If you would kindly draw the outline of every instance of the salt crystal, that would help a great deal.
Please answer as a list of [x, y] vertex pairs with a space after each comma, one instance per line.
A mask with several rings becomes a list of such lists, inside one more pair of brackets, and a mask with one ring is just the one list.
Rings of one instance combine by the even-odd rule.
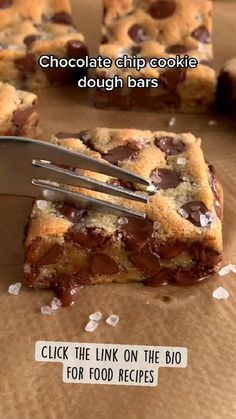
[[208, 225], [209, 221], [208, 217], [207, 217], [203, 214], [201, 214], [200, 217], [200, 224], [202, 227], [206, 227]]
[[155, 185], [151, 184], [147, 187], [147, 191], [150, 192], [156, 192], [156, 188]]
[[55, 309], [54, 311], [51, 307], [47, 306], [43, 306], [42, 308], [41, 306], [41, 313], [45, 315], [51, 315], [55, 313]]
[[227, 265], [220, 269], [219, 274], [221, 276], [223, 276], [229, 274], [231, 269], [230, 265], [231, 264]]
[[111, 315], [106, 319], [106, 323], [114, 327], [119, 323], [119, 316], [117, 315], [113, 314]]
[[216, 126], [217, 125], [217, 121], [213, 120], [209, 120], [208, 125], [211, 126]]
[[38, 200], [37, 199], [36, 204], [38, 208], [38, 209], [43, 210], [45, 210], [46, 209], [48, 205], [47, 201], [43, 200]]
[[180, 207], [179, 211], [178, 211], [181, 216], [186, 219], [188, 218], [188, 213], [185, 209], [181, 208]]
[[97, 321], [101, 320], [102, 316], [102, 313], [100, 311], [96, 311], [98, 312], [95, 312], [89, 315], [89, 319], [92, 320]]
[[123, 217], [121, 217], [118, 219], [118, 223], [119, 225], [123, 225], [128, 224], [128, 219]]
[[9, 286], [8, 291], [10, 294], [14, 295], [18, 295], [20, 291], [22, 285], [19, 281], [18, 283], [13, 284]]
[[170, 127], [175, 126], [176, 122], [176, 117], [172, 117], [169, 121], [168, 124]]
[[177, 164], [180, 165], [185, 165], [187, 160], [186, 159], [185, 157], [181, 157], [177, 158]]
[[230, 268], [232, 272], [236, 273], [236, 265], [234, 264], [230, 264]]
[[56, 297], [54, 297], [51, 303], [51, 307], [54, 311], [55, 310], [59, 309], [62, 305], [62, 304], [61, 300]]
[[228, 299], [229, 295], [229, 293], [226, 289], [222, 287], [218, 287], [213, 293], [213, 295], [212, 293], [213, 298], [218, 299]]
[[100, 325], [94, 320], [90, 320], [87, 324], [85, 328], [86, 333], [87, 332], [91, 332], [90, 333], [96, 330], [96, 328]]

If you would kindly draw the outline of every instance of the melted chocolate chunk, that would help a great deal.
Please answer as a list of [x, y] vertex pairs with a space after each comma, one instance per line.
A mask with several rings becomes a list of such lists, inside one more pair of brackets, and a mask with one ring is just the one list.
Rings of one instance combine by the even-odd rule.
[[87, 46], [86, 48], [85, 44], [77, 40], [71, 40], [67, 42], [67, 56], [70, 60], [70, 58], [75, 58], [77, 59], [86, 57], [88, 53]]
[[106, 247], [109, 242], [111, 238], [103, 229], [98, 229], [91, 227], [83, 228], [82, 229], [80, 225], [76, 224], [69, 229], [69, 236], [74, 242], [76, 244], [86, 249], [91, 249], [102, 248]]
[[81, 219], [85, 217], [86, 213], [87, 213], [86, 210], [72, 206], [67, 204], [62, 204], [64, 205], [59, 208], [60, 213], [70, 221], [74, 223], [78, 223]]
[[86, 272], [82, 273], [78, 276], [80, 277], [71, 277], [64, 274], [57, 275], [52, 285], [52, 289], [53, 289], [57, 298], [61, 301], [62, 305], [62, 306], [67, 307], [73, 305], [75, 301], [76, 296], [83, 286], [84, 284], [89, 283], [90, 283], [89, 276]]
[[35, 41], [41, 38], [41, 36], [39, 35], [35, 35], [36, 34], [32, 35], [29, 35], [24, 38], [24, 44], [28, 47], [26, 48], [30, 48]]
[[62, 139], [75, 138], [80, 139], [80, 133], [70, 133], [64, 132], [60, 132], [56, 134], [55, 133], [55, 137], [58, 139]]
[[20, 129], [21, 128], [25, 125], [28, 119], [33, 112], [35, 107], [31, 106], [23, 109], [18, 108], [13, 112], [12, 121], [16, 127]]
[[28, 74], [32, 74], [36, 72], [37, 68], [37, 64], [36, 55], [33, 53], [28, 53], [28, 54], [21, 58], [16, 59], [15, 62], [16, 67], [22, 74], [22, 76], [25, 80], [25, 75]]
[[181, 45], [175, 44], [177, 45], [173, 45], [167, 48], [166, 47], [166, 52], [170, 54], [183, 54], [188, 52], [189, 50], [190, 49], [183, 45]]
[[183, 243], [179, 241], [172, 243], [168, 243], [164, 245], [158, 246], [155, 249], [155, 250], [159, 255], [162, 258], [160, 259], [165, 259], [169, 260], [176, 257], [183, 252], [187, 248], [186, 244]]
[[52, 16], [50, 20], [54, 22], [55, 23], [59, 23], [67, 25], [73, 24], [72, 18], [71, 15], [66, 12], [58, 12]]
[[131, 142], [123, 146], [119, 146], [115, 148], [108, 151], [108, 153], [103, 155], [103, 159], [104, 159], [110, 163], [115, 165], [119, 163], [119, 162], [130, 158], [134, 158], [139, 150], [140, 150], [140, 147], [134, 143]]
[[0, 0], [0, 9], [6, 9], [11, 7], [13, 3], [13, 0]]
[[109, 182], [112, 184], [116, 186], [123, 187], [121, 188], [127, 189], [132, 191], [136, 191], [137, 190], [135, 186], [132, 182], [126, 182], [121, 179], [113, 179]]
[[177, 138], [176, 137], [166, 136], [167, 137], [156, 138], [155, 143], [155, 145], [161, 149], [166, 155], [176, 155], [182, 153], [185, 149], [185, 144]]
[[90, 262], [90, 270], [91, 274], [96, 275], [113, 275], [119, 273], [119, 268], [117, 264], [114, 259], [109, 256], [105, 254], [96, 254], [91, 257]]
[[133, 265], [146, 274], [152, 277], [153, 276], [160, 270], [160, 263], [158, 257], [152, 254], [138, 253], [137, 254], [133, 254], [129, 255], [129, 259], [132, 263]]
[[220, 219], [222, 219], [223, 211], [222, 207], [221, 198], [218, 187], [218, 183], [215, 169], [213, 165], [208, 165], [211, 175], [211, 180], [210, 185], [215, 198], [214, 205], [215, 210], [217, 215]]
[[175, 13], [176, 9], [176, 1], [174, 0], [155, 0], [155, 1], [151, 3], [149, 10], [150, 15], [155, 19], [163, 19], [167, 18], [171, 16]]
[[126, 250], [141, 250], [148, 242], [151, 238], [153, 233], [153, 222], [148, 219], [142, 219], [128, 217], [128, 223], [122, 225], [120, 228], [123, 235], [123, 239], [125, 246]]
[[176, 171], [170, 169], [166, 169], [165, 168], [161, 169], [157, 169], [153, 170], [150, 177], [152, 182], [157, 188], [157, 189], [161, 189], [166, 190], [170, 188], [174, 188], [178, 186], [181, 181], [181, 179], [179, 175]]
[[143, 27], [138, 24], [133, 24], [129, 29], [128, 34], [132, 40], [136, 43], [140, 43], [145, 41], [149, 39], [148, 35]]
[[41, 266], [47, 265], [54, 264], [60, 261], [61, 257], [63, 256], [64, 250], [63, 246], [57, 243], [55, 243], [38, 259], [37, 264]]
[[158, 272], [157, 274], [152, 277], [145, 279], [144, 284], [144, 285], [152, 287], [164, 286], [172, 282], [173, 282], [174, 273], [175, 272], [170, 269], [166, 268], [168, 269], [163, 269]]
[[192, 201], [183, 205], [181, 209], [185, 211], [186, 215], [186, 217], [184, 214], [184, 218], [189, 221], [193, 224], [198, 227], [202, 226], [201, 219], [201, 215], [204, 215], [208, 221], [207, 220], [207, 225], [203, 225], [208, 227], [211, 223], [210, 219], [209, 221], [210, 215], [209, 211], [207, 208], [204, 203], [203, 203], [199, 201]]
[[209, 43], [210, 41], [210, 35], [208, 29], [203, 25], [201, 25], [192, 32], [191, 36], [197, 40], [198, 41], [202, 43]]
[[178, 268], [177, 272], [175, 274], [175, 281], [176, 285], [183, 286], [192, 286], [200, 282], [205, 278], [207, 277], [213, 272], [212, 269], [207, 268], [199, 266], [195, 267], [194, 267], [190, 270], [182, 268]]
[[196, 261], [198, 265], [211, 266], [216, 266], [220, 263], [222, 259], [222, 255], [220, 253], [213, 249], [209, 247], [205, 247], [202, 243], [198, 242], [200, 243], [195, 243], [191, 246], [191, 250], [193, 254], [193, 256]]
[[60, 259], [64, 251], [62, 246], [57, 243], [52, 244], [51, 246], [46, 249], [44, 249], [43, 245], [43, 241], [41, 237], [37, 237], [28, 247], [26, 252], [27, 262], [28, 263], [39, 266], [43, 265], [47, 265], [57, 263]]
[[134, 46], [130, 48], [130, 53], [131, 57], [133, 55], [138, 55], [141, 51], [141, 47], [139, 46]]
[[164, 88], [168, 88], [170, 90], [175, 90], [177, 87], [177, 85], [185, 80], [186, 73], [186, 69], [182, 69], [176, 68], [174, 69], [166, 70], [160, 74], [160, 81], [161, 81]]

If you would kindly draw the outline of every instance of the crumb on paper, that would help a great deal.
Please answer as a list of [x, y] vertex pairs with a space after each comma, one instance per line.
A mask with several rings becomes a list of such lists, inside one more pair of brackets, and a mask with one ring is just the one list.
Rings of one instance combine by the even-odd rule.
[[231, 268], [230, 264], [228, 265], [227, 265], [221, 268], [219, 272], [219, 275], [222, 276], [229, 274], [231, 270]]
[[55, 310], [48, 306], [45, 306], [41, 307], [41, 314], [46, 315], [51, 315], [55, 313]]
[[91, 332], [90, 333], [96, 330], [99, 325], [99, 323], [98, 322], [94, 320], [90, 320], [85, 327], [85, 331], [87, 332]]
[[13, 284], [9, 286], [8, 290], [8, 294], [9, 293], [13, 295], [18, 295], [22, 286], [22, 283], [18, 282], [18, 283]]
[[214, 289], [213, 295], [212, 293], [213, 298], [218, 299], [228, 299], [229, 297], [229, 293], [226, 289], [222, 287], [218, 287], [215, 291]]
[[62, 305], [62, 304], [61, 300], [56, 297], [54, 297], [51, 303], [51, 308], [54, 310], [58, 310]]
[[102, 313], [100, 311], [96, 311], [98, 312], [95, 312], [89, 315], [89, 319], [92, 320], [97, 321], [101, 320], [102, 316]]
[[216, 126], [217, 125], [217, 121], [213, 120], [209, 120], [208, 123], [209, 126]]
[[172, 127], [176, 125], [176, 117], [172, 117], [169, 121], [168, 124], [171, 128]]
[[106, 320], [106, 323], [110, 325], [111, 326], [115, 327], [119, 322], [119, 316], [114, 314], [110, 315]]

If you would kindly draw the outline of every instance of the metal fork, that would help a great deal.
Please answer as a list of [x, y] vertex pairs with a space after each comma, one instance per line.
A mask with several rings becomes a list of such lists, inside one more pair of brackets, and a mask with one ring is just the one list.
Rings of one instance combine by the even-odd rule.
[[120, 216], [131, 216], [141, 218], [146, 218], [144, 213], [133, 210], [105, 201], [84, 195], [78, 192], [70, 191], [67, 186], [75, 186], [100, 192], [146, 203], [148, 202], [148, 197], [141, 193], [135, 192], [110, 184], [105, 183], [79, 174], [69, 168], [73, 167], [99, 173], [130, 182], [149, 186], [149, 181], [135, 174], [113, 165], [84, 155], [78, 152], [63, 148], [53, 144], [21, 137], [8, 136], [0, 137], [0, 195], [10, 195], [41, 199], [52, 201], [63, 201], [70, 204], [84, 208], [102, 212], [108, 212]]

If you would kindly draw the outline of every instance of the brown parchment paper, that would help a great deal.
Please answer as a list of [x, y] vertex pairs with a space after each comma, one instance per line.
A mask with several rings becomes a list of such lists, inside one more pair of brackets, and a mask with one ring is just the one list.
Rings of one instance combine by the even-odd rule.
[[[18, 297], [7, 294], [8, 285], [23, 280], [22, 270], [23, 254], [23, 229], [30, 211], [31, 201], [21, 199], [0, 197], [0, 265], [1, 269], [0, 300], [0, 417], [4, 419], [65, 419], [158, 419], [236, 419], [236, 275], [232, 274], [222, 278], [218, 276], [197, 287], [189, 288], [176, 288], [172, 287], [151, 289], [138, 285], [109, 285], [83, 288], [76, 304], [68, 309], [62, 309], [54, 316], [44, 316], [40, 314], [40, 307], [51, 302], [52, 294], [46, 291], [31, 291], [25, 285]], [[185, 346], [189, 349], [188, 367], [184, 369], [159, 369], [159, 386], [152, 388], [121, 386], [64, 384], [62, 380], [62, 365], [54, 363], [40, 363], [33, 360], [36, 340], [154, 345], [168, 346]], [[96, 126], [119, 127], [135, 127], [143, 129], [168, 129], [169, 115], [150, 113], [127, 113], [111, 111], [99, 111], [93, 108], [88, 93], [82, 94], [75, 88], [51, 88], [39, 94], [40, 112], [44, 138], [57, 131], [76, 131]], [[225, 192], [224, 249], [224, 260], [236, 263], [236, 124], [232, 119], [215, 116], [177, 115], [177, 122], [174, 128], [177, 132], [190, 131], [203, 138], [203, 148], [208, 160], [214, 162], [222, 180]], [[224, 61], [235, 54], [236, 24], [236, 2], [223, 0], [214, 2], [215, 31], [214, 36], [216, 65], [219, 69]], [[85, 34], [94, 54], [97, 50], [99, 35], [100, 5], [98, 0], [73, 0], [74, 19]], [[84, 330], [88, 315], [99, 309], [106, 315], [116, 312], [120, 317], [120, 324], [115, 328], [111, 328], [103, 322], [94, 333], [88, 334]], [[212, 299], [212, 291], [222, 284], [230, 293], [229, 299], [220, 301]], [[217, 119], [217, 126], [208, 126], [209, 119]], [[170, 297], [170, 302], [163, 302], [162, 298], [166, 295]]]

